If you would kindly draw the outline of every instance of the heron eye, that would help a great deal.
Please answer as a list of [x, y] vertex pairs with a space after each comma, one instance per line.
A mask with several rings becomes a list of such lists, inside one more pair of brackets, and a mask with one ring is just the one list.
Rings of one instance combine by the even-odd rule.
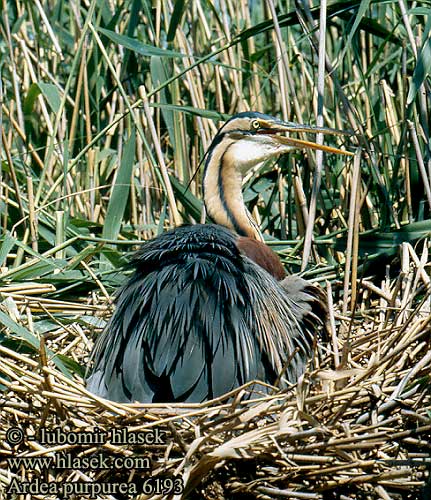
[[251, 124], [253, 129], [256, 130], [258, 130], [260, 128], [260, 124], [258, 120], [254, 120]]

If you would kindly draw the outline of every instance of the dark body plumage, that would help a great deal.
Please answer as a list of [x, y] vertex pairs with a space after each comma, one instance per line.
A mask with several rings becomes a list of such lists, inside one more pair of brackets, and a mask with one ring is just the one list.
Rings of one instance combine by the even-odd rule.
[[[101, 396], [120, 402], [140, 401], [145, 402], [183, 401], [199, 402], [216, 397], [251, 380], [261, 380], [273, 385], [288, 362], [290, 381], [295, 382], [309, 356], [316, 325], [322, 321], [317, 289], [300, 278], [287, 278], [285, 286], [248, 258], [240, 253], [236, 245], [236, 236], [223, 227], [212, 225], [182, 226], [166, 233], [147, 243], [133, 258], [135, 272], [119, 293], [116, 311], [97, 347], [92, 374], [88, 382], [89, 390]], [[290, 359], [296, 348], [297, 353]]]
[[161, 235], [145, 244], [132, 260], [135, 272], [118, 293], [116, 311], [104, 332], [98, 339], [92, 356], [93, 367], [87, 382], [89, 390], [102, 397], [121, 402], [201, 402], [221, 395], [249, 381], [258, 380], [271, 384], [279, 383], [283, 387], [289, 382], [296, 382], [312, 352], [314, 338], [324, 322], [325, 312], [320, 290], [299, 277], [287, 277], [279, 258], [263, 241], [259, 228], [244, 204], [242, 193], [243, 175], [258, 164], [297, 148], [312, 148], [338, 153], [344, 151], [277, 134], [297, 131], [340, 133], [334, 130], [293, 124], [259, 113], [239, 113], [226, 122], [215, 137], [208, 151], [202, 186], [207, 213], [218, 225], [184, 226]]

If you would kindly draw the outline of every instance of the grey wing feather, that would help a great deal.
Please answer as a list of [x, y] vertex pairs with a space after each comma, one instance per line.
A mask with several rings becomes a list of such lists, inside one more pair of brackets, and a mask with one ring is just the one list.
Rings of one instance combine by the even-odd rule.
[[[116, 311], [105, 331], [97, 342], [94, 354], [94, 366], [88, 381], [89, 390], [103, 397], [122, 402], [136, 401], [147, 402], [174, 401], [199, 402], [216, 397], [248, 381], [257, 379], [273, 384], [288, 362], [287, 380], [294, 382], [303, 370], [311, 349], [316, 326], [321, 320], [318, 313], [319, 294], [300, 278], [289, 278], [279, 283], [262, 268], [237, 251], [234, 238], [227, 230], [210, 226], [195, 226], [191, 228], [180, 228], [164, 235], [151, 241], [135, 258], [136, 271], [119, 294]], [[299, 351], [291, 358], [295, 350]]]

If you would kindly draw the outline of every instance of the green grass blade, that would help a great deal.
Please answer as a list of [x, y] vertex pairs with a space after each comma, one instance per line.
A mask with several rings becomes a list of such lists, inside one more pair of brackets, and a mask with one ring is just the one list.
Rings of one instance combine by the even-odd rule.
[[134, 52], [143, 56], [155, 56], [164, 57], [179, 58], [186, 57], [182, 53], [166, 49], [162, 49], [151, 45], [145, 44], [133, 38], [128, 37], [124, 35], [119, 34], [103, 28], [98, 28], [98, 31], [114, 42]]
[[167, 41], [170, 42], [174, 41], [176, 31], [178, 28], [181, 22], [187, 2], [183, 0], [176, 0], [172, 14], [167, 35]]
[[132, 169], [134, 164], [136, 141], [135, 131], [132, 129], [131, 134], [124, 148], [123, 156], [120, 164], [115, 183], [113, 187], [108, 206], [103, 232], [103, 238], [112, 239], [116, 239], [119, 233], [123, 217], [130, 193]]
[[423, 84], [425, 79], [431, 72], [431, 38], [427, 38], [424, 43], [418, 57], [417, 63], [414, 70], [413, 75], [411, 82], [407, 99], [407, 104], [411, 104], [414, 100], [419, 89]]
[[[12, 318], [0, 310], [0, 323], [4, 325], [8, 329], [27, 345], [32, 348], [33, 348], [36, 353], [39, 353], [40, 349], [40, 340], [31, 332], [28, 329], [12, 320]], [[65, 375], [71, 378], [72, 374], [60, 358], [54, 353], [50, 350], [46, 348], [47, 355]]]

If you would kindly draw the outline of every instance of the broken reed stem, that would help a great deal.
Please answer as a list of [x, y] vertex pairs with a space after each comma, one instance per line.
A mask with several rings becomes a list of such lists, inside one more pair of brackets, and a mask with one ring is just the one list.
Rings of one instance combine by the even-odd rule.
[[32, 250], [38, 253], [38, 227], [37, 218], [35, 210], [35, 203], [33, 185], [33, 179], [31, 176], [27, 176], [27, 191], [28, 199], [29, 221], [31, 241]]
[[[358, 148], [354, 158], [353, 166], [353, 170], [351, 178], [351, 188], [349, 209], [348, 228], [344, 279], [343, 296], [343, 306], [342, 311], [343, 315], [347, 314], [349, 298], [349, 283], [351, 279], [352, 292], [351, 299], [351, 304], [355, 303], [353, 299], [353, 292], [356, 299], [356, 287], [357, 267], [358, 251], [357, 247], [358, 243], [358, 234], [356, 237], [354, 232], [358, 233], [358, 228], [356, 226], [359, 222], [357, 215], [358, 193], [359, 190], [360, 174], [361, 148]], [[352, 256], [355, 260], [355, 262], [352, 266]], [[353, 281], [353, 271], [355, 274], [355, 281]], [[352, 280], [350, 275], [352, 268]]]
[[[65, 230], [64, 215], [64, 211], [59, 210], [55, 212], [56, 221], [55, 230], [56, 228], [55, 245], [57, 247], [61, 247], [65, 240]], [[65, 256], [65, 248], [60, 248], [55, 254], [55, 259], [63, 259]], [[53, 272], [60, 272], [60, 269], [57, 269]]]
[[331, 283], [328, 281], [326, 281], [327, 294], [328, 312], [330, 329], [332, 342], [332, 346], [334, 359], [334, 368], [337, 369], [340, 363], [340, 356], [338, 346], [338, 341], [336, 328], [334, 314], [333, 296]]
[[354, 162], [357, 162], [357, 183], [356, 192], [355, 213], [352, 248], [352, 261], [351, 294], [351, 305], [350, 310], [352, 314], [356, 305], [357, 293], [358, 264], [359, 238], [359, 229], [361, 205], [361, 167], [360, 169], [361, 158], [360, 149], [357, 156], [355, 156]]

